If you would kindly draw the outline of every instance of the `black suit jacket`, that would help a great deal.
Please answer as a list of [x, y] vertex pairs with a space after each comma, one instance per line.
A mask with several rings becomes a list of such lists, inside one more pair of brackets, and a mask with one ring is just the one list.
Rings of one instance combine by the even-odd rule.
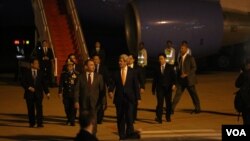
[[31, 96], [35, 94], [34, 93], [33, 93], [27, 88], [31, 87], [35, 88], [35, 93], [36, 98], [43, 98], [43, 92], [45, 92], [45, 94], [48, 94], [49, 92], [48, 86], [45, 79], [44, 78], [43, 72], [39, 70], [37, 70], [37, 76], [35, 80], [34, 80], [32, 76], [32, 72], [31, 69], [27, 69], [24, 73], [21, 79], [21, 84], [25, 91], [24, 96], [25, 99], [27, 99], [31, 97]]
[[124, 99], [128, 101], [128, 102], [135, 103], [136, 101], [141, 99], [141, 97], [139, 91], [139, 84], [136, 72], [132, 69], [128, 67], [127, 72], [125, 85], [123, 86], [121, 77], [121, 73], [120, 69], [114, 73], [113, 80], [113, 82], [111, 86], [110, 84], [109, 91], [109, 92], [113, 92], [115, 90], [114, 100], [114, 104], [121, 103]]
[[174, 68], [174, 66], [166, 63], [165, 66], [164, 73], [161, 73], [161, 67], [159, 64], [155, 70], [155, 72], [152, 85], [152, 92], [158, 91], [156, 90], [161, 87], [161, 88], [163, 87], [167, 88], [172, 87], [173, 84], [175, 84], [176, 80]]
[[135, 65], [134, 63], [133, 68], [138, 77], [139, 85], [139, 87], [145, 89], [145, 84], [146, 78], [143, 72], [142, 73], [142, 68], [140, 67], [136, 64]]
[[[44, 68], [48, 69], [51, 69], [52, 65], [52, 62], [51, 62], [54, 58], [54, 56], [51, 48], [50, 47], [46, 48], [48, 49], [46, 54], [44, 51], [42, 46], [41, 48], [38, 48], [37, 55], [39, 56], [37, 56], [39, 60], [41, 69], [46, 69]], [[44, 60], [45, 55], [46, 56], [50, 59], [48, 60]], [[48, 70], [50, 71], [52, 70]]]

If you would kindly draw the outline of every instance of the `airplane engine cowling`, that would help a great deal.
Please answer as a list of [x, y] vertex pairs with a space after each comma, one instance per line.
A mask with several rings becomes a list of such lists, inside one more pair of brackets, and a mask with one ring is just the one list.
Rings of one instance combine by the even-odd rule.
[[218, 0], [213, 1], [201, 0], [136, 0], [129, 3], [126, 8], [125, 24], [126, 36], [127, 43], [130, 51], [136, 53], [139, 42], [142, 41], [145, 43], [145, 47], [148, 51], [149, 56], [156, 56], [164, 50], [167, 40], [172, 40], [174, 44], [175, 49], [179, 52], [179, 45], [182, 40], [187, 40], [192, 51], [192, 54], [196, 57], [200, 57], [217, 52], [221, 46], [223, 35], [223, 14], [222, 9], [220, 4]]

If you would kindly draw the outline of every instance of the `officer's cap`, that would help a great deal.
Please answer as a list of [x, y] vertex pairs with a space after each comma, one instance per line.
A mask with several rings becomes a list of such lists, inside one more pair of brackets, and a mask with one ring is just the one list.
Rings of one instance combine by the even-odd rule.
[[66, 63], [66, 65], [74, 65], [74, 63], [68, 59]]

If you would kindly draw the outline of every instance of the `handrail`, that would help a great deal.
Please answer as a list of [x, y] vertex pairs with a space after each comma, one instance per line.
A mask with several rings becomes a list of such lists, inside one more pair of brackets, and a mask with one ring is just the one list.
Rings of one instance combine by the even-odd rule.
[[69, 21], [73, 23], [70, 23], [71, 29], [72, 29], [75, 40], [74, 41], [76, 49], [79, 51], [80, 55], [80, 60], [87, 60], [89, 57], [88, 53], [84, 36], [82, 30], [81, 25], [79, 21], [78, 15], [74, 1], [75, 0], [66, 0], [66, 4], [68, 15], [70, 19]]
[[53, 55], [55, 58], [53, 66], [54, 66], [54, 76], [57, 76], [57, 58], [55, 56], [54, 49], [51, 37], [49, 30], [45, 13], [42, 0], [32, 0], [33, 9], [35, 18], [35, 24], [38, 31], [38, 36], [40, 37], [36, 37], [36, 40], [43, 39], [41, 40], [47, 39], [48, 43], [52, 50], [53, 54]]

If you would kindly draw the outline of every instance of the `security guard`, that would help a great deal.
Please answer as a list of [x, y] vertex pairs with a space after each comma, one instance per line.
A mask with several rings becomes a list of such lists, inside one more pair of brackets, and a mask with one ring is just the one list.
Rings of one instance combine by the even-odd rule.
[[74, 87], [78, 78], [79, 72], [75, 71], [74, 68], [74, 63], [70, 61], [68, 61], [66, 62], [67, 68], [67, 70], [61, 73], [60, 81], [59, 86], [59, 91], [58, 93], [60, 98], [63, 97], [63, 101], [65, 112], [67, 117], [67, 121], [66, 124], [68, 125], [75, 126], [75, 120], [77, 111], [74, 106]]
[[166, 55], [166, 63], [171, 64], [169, 65], [174, 65], [175, 63], [175, 48], [174, 50], [172, 41], [168, 40], [167, 42], [167, 46], [164, 51], [164, 52]]
[[140, 42], [139, 46], [138, 55], [138, 66], [142, 67], [143, 69], [146, 65], [147, 67], [147, 52], [144, 46], [144, 42]]

